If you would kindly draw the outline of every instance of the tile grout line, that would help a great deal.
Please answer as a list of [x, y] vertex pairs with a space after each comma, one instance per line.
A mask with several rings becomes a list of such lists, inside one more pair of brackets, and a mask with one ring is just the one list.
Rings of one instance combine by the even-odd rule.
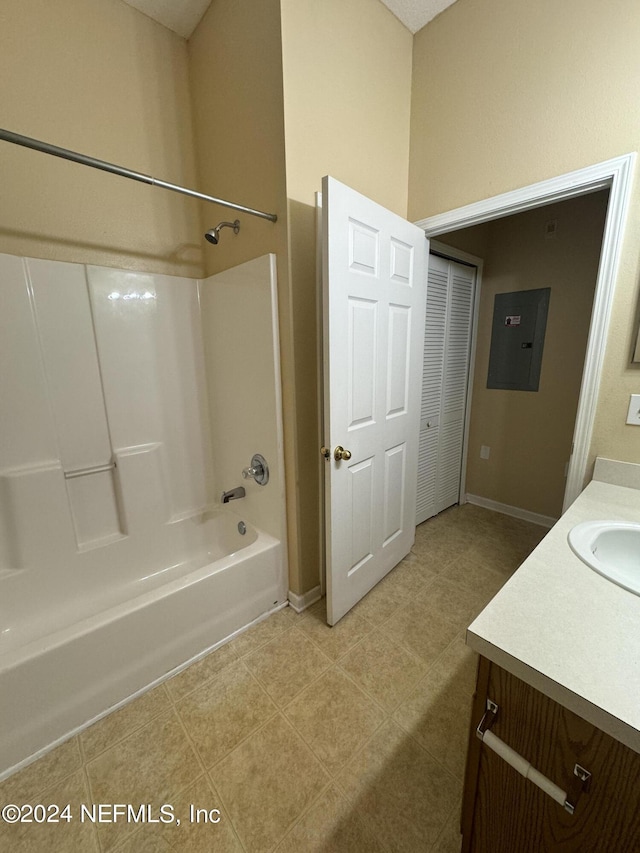
[[248, 733], [231, 748], [215, 761], [211, 768], [207, 768], [204, 758], [200, 755], [200, 751], [189, 733], [178, 708], [175, 708], [175, 712], [179, 720], [181, 725], [187, 736], [192, 747], [196, 753], [198, 759], [202, 766], [203, 772], [207, 774], [218, 764], [227, 758], [241, 745], [257, 732], [266, 726], [280, 711], [276, 704], [266, 692], [262, 686], [241, 659], [237, 659], [236, 663], [242, 663], [244, 669], [261, 690], [267, 697], [268, 701], [274, 706], [273, 712], [257, 726]]
[[224, 798], [221, 792], [211, 776], [211, 771], [205, 771], [205, 776], [213, 792], [219, 797], [221, 806], [223, 806], [226, 819], [228, 820], [232, 831], [240, 846], [241, 850], [245, 853], [250, 853], [242, 841], [230, 813], [228, 805], [225, 803]]
[[[429, 666], [427, 670], [421, 678], [417, 681], [410, 693], [414, 693], [424, 681], [428, 678], [432, 671], [444, 656], [446, 653], [461, 636], [464, 641], [464, 634], [466, 629], [458, 632], [446, 646], [442, 650]], [[395, 713], [398, 709], [397, 707], [393, 713]], [[466, 645], [466, 639], [465, 641], [465, 647]]]
[[[91, 783], [87, 767], [86, 753], [79, 735], [77, 735], [78, 741], [78, 745], [82, 762], [82, 773], [85, 781], [86, 791], [88, 791], [90, 803], [94, 806], [95, 800]], [[93, 831], [94, 840], [97, 850], [104, 853], [104, 848], [98, 831], [98, 827], [95, 825], [92, 827]]]
[[[405, 697], [398, 702], [391, 710], [387, 709], [366, 687], [362, 685], [347, 671], [343, 667], [338, 661], [336, 665], [345, 676], [350, 680], [352, 684], [360, 690], [384, 712], [387, 717], [391, 718], [400, 705], [403, 703]], [[418, 683], [418, 681], [416, 681], [407, 694], [407, 697]], [[404, 651], [404, 649], [396, 643], [396, 645]], [[391, 642], [395, 642], [389, 638]], [[423, 676], [421, 676], [419, 680], [421, 680]]]
[[[446, 831], [450, 820], [451, 820], [455, 813], [459, 811], [458, 804], [451, 809], [443, 824], [442, 828], [440, 832], [436, 838], [428, 853], [439, 853], [439, 843]], [[463, 835], [460, 833], [461, 839]]]
[[[332, 787], [338, 792], [339, 796], [351, 806], [352, 801], [343, 791], [338, 785], [334, 777], [330, 775], [330, 780], [318, 795], [293, 823], [282, 838], [278, 841], [276, 845], [269, 853], [274, 853], [277, 849], [312, 810], [318, 804], [321, 799]], [[362, 818], [358, 810], [353, 810], [349, 813], [354, 815], [360, 826], [364, 828], [368, 834], [372, 834], [372, 832]], [[390, 853], [386, 845], [376, 836], [377, 843], [383, 848], [383, 853]]]
[[[208, 777], [214, 789], [218, 794], [239, 840], [240, 837], [229, 814], [229, 808], [225, 803], [223, 795], [215, 781], [213, 774], [216, 768], [244, 743], [251, 737], [257, 734], [261, 731], [279, 715], [285, 724], [302, 740], [304, 744], [311, 753], [313, 758], [318, 764], [320, 768], [328, 778], [326, 783], [318, 794], [318, 798], [325, 792], [326, 792], [332, 783], [332, 776], [326, 769], [321, 761], [311, 749], [307, 742], [279, 708], [276, 713], [271, 716], [255, 729], [223, 757], [212, 766], [207, 772]], [[273, 847], [269, 849], [268, 853], [271, 853], [284, 839], [289, 833], [298, 820], [297, 818], [286, 830], [283, 836], [280, 837]], [[308, 812], [308, 808], [301, 813], [300, 818]], [[243, 849], [247, 853], [251, 851], [246, 851], [246, 847], [242, 845]], [[313, 803], [317, 802], [314, 798]]]
[[[158, 711], [153, 713], [147, 720], [137, 725], [122, 736], [118, 737], [92, 756], [87, 756], [86, 749], [82, 741], [82, 736], [85, 732], [89, 732], [93, 726], [85, 729], [77, 735], [84, 760], [84, 764], [88, 765], [103, 755], [110, 749], [115, 746], [124, 742], [129, 737], [139, 732], [149, 724], [157, 719], [171, 710], [171, 704]], [[110, 719], [124, 709], [133, 707], [139, 699], [149, 695], [151, 691], [138, 697], [128, 704], [110, 714], [98, 721], [93, 725], [98, 726], [105, 720]], [[154, 690], [165, 685], [161, 684], [151, 690]], [[164, 690], [165, 694], [169, 691]]]
[[[328, 669], [332, 666], [334, 662], [325, 651], [324, 651], [316, 644], [312, 640], [304, 631], [298, 632], [301, 634], [303, 639], [308, 642], [313, 646], [314, 650], [322, 654], [323, 658], [329, 663], [325, 668], [322, 673], [317, 676], [319, 678]], [[277, 704], [276, 700], [271, 697], [268, 690], [264, 684], [260, 679], [260, 675], [249, 668], [248, 664], [245, 664], [252, 673], [256, 679], [274, 702]], [[283, 705], [278, 705], [279, 709], [287, 706], [286, 705], [302, 692], [309, 685], [306, 685], [298, 691], [294, 696]], [[280, 637], [276, 637], [260, 649], [257, 649], [250, 654], [254, 654], [259, 651], [263, 650], [271, 643], [275, 642], [280, 639]], [[296, 632], [298, 630], [295, 626], [293, 629], [292, 627], [292, 632]], [[316, 681], [315, 677], [313, 680]]]
[[317, 755], [312, 746], [304, 736], [289, 719], [288, 722], [310, 750], [323, 769], [329, 776], [331, 780], [338, 788], [342, 795], [350, 799], [338, 781], [338, 777], [342, 772], [361, 752], [369, 742], [376, 734], [390, 719], [386, 714], [372, 731], [370, 736], [366, 738], [339, 768], [335, 771], [329, 770], [321, 759]]
[[[230, 660], [211, 676], [198, 683], [195, 687], [187, 691], [182, 695], [177, 698], [175, 697], [169, 688], [166, 689], [171, 703], [175, 708], [181, 702], [197, 690], [209, 684], [214, 680], [228, 667], [233, 664], [238, 662], [241, 658], [239, 656]], [[217, 650], [216, 650], [210, 654], [215, 654]], [[206, 660], [206, 657], [201, 659], [202, 660]], [[184, 672], [188, 670], [183, 670]]]
[[[355, 645], [359, 643], [375, 629], [375, 626], [371, 626], [362, 636], [336, 657], [332, 657], [323, 648], [321, 644], [304, 631], [306, 637], [313, 643], [316, 648], [323, 652], [332, 662], [332, 664], [338, 663]], [[364, 617], [360, 617], [365, 624], [370, 625], [372, 624]], [[327, 627], [329, 627], [326, 622], [322, 623]]]
[[[111, 847], [106, 847], [102, 843], [100, 833], [98, 833], [98, 838], [100, 842], [100, 849], [105, 853], [117, 853], [118, 848], [122, 847], [138, 834], [142, 834], [143, 824], [139, 827], [136, 827], [130, 834], [126, 835]], [[180, 717], [175, 708], [172, 708], [165, 712], [169, 718], [170, 715], [177, 719], [178, 724], [187, 738], [188, 743], [195, 755], [197, 763], [201, 764], [199, 753], [195, 750], [187, 733]], [[170, 792], [169, 796], [173, 799], [182, 796], [189, 788], [202, 777], [205, 770], [192, 779], [182, 787]], [[154, 720], [149, 722], [155, 722], [162, 715], [158, 715]], [[128, 738], [125, 738], [117, 743], [121, 744]], [[144, 727], [137, 729], [135, 733], [139, 732]], [[94, 799], [92, 791], [92, 803]], [[169, 847], [173, 846], [167, 842]], [[104, 751], [101, 755], [105, 755]]]
[[[383, 712], [385, 718], [390, 718], [390, 713], [384, 708], [380, 704], [371, 694], [355, 682], [353, 678], [341, 667], [340, 662], [349, 652], [363, 641], [369, 635], [366, 635], [337, 660], [333, 660], [330, 667], [314, 679], [293, 697], [281, 710], [286, 720], [311, 751], [326, 772], [335, 780], [335, 773], [326, 767], [324, 762], [317, 754], [313, 746], [296, 726], [286, 713], [288, 707], [301, 697], [304, 692], [310, 689], [333, 669], [338, 670], [347, 678], [347, 680], [373, 702], [376, 707]], [[380, 723], [374, 730], [375, 733], [385, 721], [384, 717]], [[360, 751], [360, 747], [350, 756], [349, 761]], [[342, 770], [345, 765], [339, 769]]]
[[413, 743], [417, 745], [421, 750], [428, 754], [433, 761], [453, 780], [458, 784], [463, 783], [464, 781], [464, 774], [459, 778], [447, 767], [443, 763], [440, 759], [436, 756], [425, 746], [418, 741], [411, 732], [409, 732], [398, 722], [392, 719], [392, 720], [402, 731], [406, 733]]

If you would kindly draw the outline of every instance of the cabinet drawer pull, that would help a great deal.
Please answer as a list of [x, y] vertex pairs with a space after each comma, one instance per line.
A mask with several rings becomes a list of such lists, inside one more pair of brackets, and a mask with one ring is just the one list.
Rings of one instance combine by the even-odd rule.
[[475, 732], [481, 741], [484, 735], [494, 722], [498, 711], [498, 705], [491, 700], [487, 698], [486, 703], [486, 710]]
[[574, 814], [579, 794], [587, 789], [592, 775], [578, 764], [574, 766], [573, 777], [569, 793], [563, 790], [531, 765], [527, 760], [489, 730], [495, 719], [498, 711], [498, 706], [487, 698], [486, 711], [476, 731], [478, 736], [486, 746], [498, 755], [521, 775], [532, 782], [563, 807], [569, 814]]
[[569, 794], [533, 767], [529, 761], [514, 750], [492, 732], [486, 730], [482, 736], [482, 742], [503, 759], [515, 770], [547, 794], [572, 815], [575, 810], [578, 796], [588, 783], [591, 775], [588, 771], [576, 764], [573, 771], [577, 785], [571, 793], [571, 800]]

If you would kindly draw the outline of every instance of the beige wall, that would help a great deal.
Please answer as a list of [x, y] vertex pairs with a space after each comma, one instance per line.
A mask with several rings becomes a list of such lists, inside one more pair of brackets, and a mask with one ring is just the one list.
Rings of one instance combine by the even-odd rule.
[[188, 42], [189, 72], [194, 121], [194, 132], [200, 187], [203, 192], [256, 209], [278, 214], [277, 224], [230, 209], [205, 203], [201, 206], [203, 232], [213, 227], [220, 221], [240, 219], [241, 229], [237, 236], [225, 229], [217, 246], [205, 243], [205, 264], [208, 275], [271, 252], [286, 251], [286, 202], [280, 0], [235, 0], [231, 3], [214, 0]]
[[479, 225], [463, 229], [440, 236], [434, 239], [446, 244], [447, 246], [456, 248], [462, 251], [480, 258], [484, 258], [488, 245], [490, 223], [484, 223]]
[[321, 189], [321, 178], [327, 173], [398, 213], [406, 216], [411, 84], [412, 36], [378, 0], [282, 0], [282, 18], [287, 190], [289, 200], [290, 266], [293, 298], [297, 432], [298, 504], [300, 515], [300, 570], [290, 578], [293, 591], [303, 593], [318, 584], [320, 539], [319, 508], [321, 438], [318, 427], [317, 302], [315, 192]]
[[[3, 3], [0, 12], [0, 78], [2, 82], [2, 127], [102, 159], [181, 185], [195, 186], [196, 178], [193, 153], [187, 67], [187, 54], [185, 41], [118, 0], [22, 0], [18, 3]], [[202, 270], [198, 205], [191, 199], [5, 143], [0, 141], [0, 170], [2, 189], [0, 212], [0, 252], [177, 274], [198, 275]]]
[[[208, 204], [202, 204], [201, 234], [223, 220], [240, 219], [241, 229], [238, 235], [225, 228], [217, 247], [204, 242], [206, 274], [214, 274], [268, 253], [275, 253], [277, 262], [281, 363], [283, 394], [287, 507], [290, 573], [297, 578], [299, 561], [296, 456], [296, 390], [294, 382], [293, 329], [289, 272], [280, 6], [279, 0], [235, 0], [231, 3], [214, 0], [189, 41], [188, 50], [196, 153], [201, 191], [260, 210], [278, 214], [277, 223]], [[246, 303], [243, 327], [236, 346], [252, 348], [252, 328], [265, 321], [251, 301]]]
[[[566, 481], [564, 471], [570, 455], [608, 198], [607, 191], [585, 196], [502, 219], [480, 227], [485, 233], [484, 259], [471, 412], [466, 492], [555, 518], [561, 514]], [[486, 388], [495, 294], [550, 287], [551, 291], [539, 388], [537, 392], [490, 389]], [[545, 238], [545, 223], [554, 218], [558, 225], [555, 239]], [[448, 244], [468, 242], [464, 231], [441, 239]], [[480, 445], [491, 447], [489, 460], [480, 459]], [[468, 230], [477, 237], [478, 228]]]
[[[521, 0], [459, 0], [415, 36], [409, 194], [409, 218], [415, 220], [637, 150], [640, 137], [640, 113], [637, 94], [640, 89], [640, 17], [636, 0], [613, 0], [605, 5], [595, 0], [542, 0], [534, 4]], [[636, 331], [640, 260], [640, 185], [636, 179], [618, 276], [590, 457], [597, 454], [634, 462], [640, 457], [640, 431], [624, 424], [630, 393], [639, 390], [640, 375], [629, 363]]]
[[323, 175], [329, 174], [401, 215], [406, 215], [411, 85], [412, 35], [379, 0], [290, 0], [282, 0], [282, 18], [287, 166], [287, 186], [289, 198], [312, 206]]

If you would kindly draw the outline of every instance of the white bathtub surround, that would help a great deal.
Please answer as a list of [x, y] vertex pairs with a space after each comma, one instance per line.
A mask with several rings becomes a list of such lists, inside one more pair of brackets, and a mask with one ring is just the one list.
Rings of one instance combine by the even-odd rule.
[[[285, 529], [282, 484], [281, 425], [275, 405], [253, 424], [249, 454], [229, 441], [224, 464], [234, 471], [234, 487], [254, 452], [268, 452], [274, 489], [266, 485], [260, 499], [271, 504], [267, 532], [249, 500], [220, 508], [212, 446], [222, 443], [210, 416], [218, 405], [247, 417], [232, 376], [209, 383], [206, 371], [224, 373], [224, 360], [205, 365], [200, 290], [209, 284], [175, 277], [0, 255], [0, 590], [0, 774], [58, 740], [286, 600], [286, 562], [280, 533]], [[266, 257], [246, 274], [268, 317], [277, 317], [274, 262]], [[277, 330], [272, 320], [252, 357], [271, 363], [271, 397], [279, 380]], [[244, 331], [236, 315], [224, 320], [239, 336]], [[208, 385], [221, 397], [208, 401]], [[245, 536], [237, 530], [240, 520], [248, 527]]]
[[[186, 279], [2, 255], [0, 259], [0, 286], [3, 300], [0, 366], [3, 394], [0, 427], [0, 513], [5, 519], [6, 549], [2, 569], [28, 572], [31, 594], [10, 610], [12, 620], [22, 622], [24, 605], [32, 618], [39, 618], [34, 595], [43, 597], [42, 609], [48, 613], [88, 584], [92, 595], [96, 584], [113, 587], [128, 558], [138, 563], [141, 551], [148, 552], [148, 566], [159, 564], [171, 538], [180, 550], [179, 525], [165, 526], [203, 512], [213, 504], [212, 460], [197, 282]], [[85, 552], [114, 545], [112, 557], [84, 558]], [[105, 574], [102, 561], [116, 558], [119, 565]], [[158, 542], [146, 542], [152, 529]], [[88, 564], [92, 559], [99, 564], [94, 571]]]
[[88, 266], [87, 271], [110, 434], [118, 465], [136, 494], [123, 489], [123, 495], [135, 503], [157, 500], [157, 489], [162, 488], [165, 494], [166, 521], [189, 517], [211, 504], [213, 467], [206, 387], [203, 340], [198, 298], [198, 282], [190, 279]]
[[[207, 383], [214, 458], [214, 491], [216, 495], [242, 484], [245, 488], [244, 511], [255, 525], [286, 543], [286, 525], [283, 436], [278, 329], [276, 260], [274, 255], [266, 255], [205, 279], [200, 284], [200, 298], [203, 320]], [[249, 466], [254, 453], [264, 456], [269, 466], [269, 484], [264, 488], [251, 480], [242, 480], [241, 469]]]
[[[467, 629], [467, 643], [476, 651], [636, 751], [640, 751], [640, 598], [593, 571], [570, 549], [567, 539], [569, 531], [579, 523], [590, 520], [640, 521], [640, 466], [603, 460], [596, 467], [599, 476], [610, 481], [592, 481], [497, 595]], [[612, 483], [616, 470], [623, 485]]]

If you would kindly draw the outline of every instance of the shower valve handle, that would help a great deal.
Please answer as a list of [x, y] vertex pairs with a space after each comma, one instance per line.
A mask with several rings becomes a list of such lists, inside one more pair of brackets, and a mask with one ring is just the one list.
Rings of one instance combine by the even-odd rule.
[[244, 479], [254, 479], [257, 484], [262, 485], [266, 485], [269, 479], [269, 471], [267, 463], [263, 456], [259, 454], [254, 454], [251, 460], [251, 465], [241, 471]]

